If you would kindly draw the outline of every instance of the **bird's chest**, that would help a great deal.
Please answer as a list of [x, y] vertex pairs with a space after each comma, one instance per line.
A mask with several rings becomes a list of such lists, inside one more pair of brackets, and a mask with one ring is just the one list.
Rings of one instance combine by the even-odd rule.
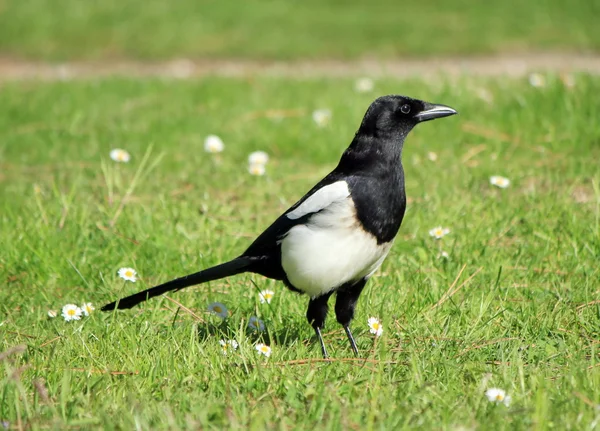
[[394, 239], [399, 229], [403, 219], [406, 207], [406, 199], [404, 186], [403, 175], [396, 175], [388, 179], [374, 178], [350, 183], [350, 188], [354, 201], [356, 216], [365, 230], [373, 235], [380, 244], [388, 243]]

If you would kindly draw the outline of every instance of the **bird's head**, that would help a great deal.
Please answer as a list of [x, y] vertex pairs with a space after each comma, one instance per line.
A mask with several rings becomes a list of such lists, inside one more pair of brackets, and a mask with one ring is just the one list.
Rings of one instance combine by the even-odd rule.
[[420, 122], [426, 121], [453, 115], [457, 113], [454, 109], [444, 105], [430, 103], [420, 100], [398, 95], [390, 95], [377, 98], [370, 106], [365, 114], [358, 133], [363, 133], [376, 136], [392, 136], [397, 135], [406, 136], [411, 129]]

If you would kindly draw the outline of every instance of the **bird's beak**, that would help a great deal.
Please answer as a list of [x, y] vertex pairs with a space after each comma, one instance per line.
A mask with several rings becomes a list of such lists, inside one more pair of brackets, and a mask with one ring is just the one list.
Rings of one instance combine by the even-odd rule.
[[421, 122], [435, 119], [453, 115], [457, 114], [457, 111], [447, 106], [439, 104], [435, 104], [425, 103], [424, 109], [420, 112], [414, 115], [418, 122]]

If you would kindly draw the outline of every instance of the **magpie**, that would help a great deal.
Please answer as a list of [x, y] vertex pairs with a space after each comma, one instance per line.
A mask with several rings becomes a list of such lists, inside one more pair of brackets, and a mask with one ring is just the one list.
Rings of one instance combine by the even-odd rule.
[[444, 105], [431, 103], [399, 95], [388, 95], [376, 99], [369, 107], [350, 145], [342, 155], [337, 167], [277, 219], [239, 256], [227, 262], [159, 285], [105, 305], [101, 310], [128, 309], [150, 298], [172, 291], [242, 273], [250, 272], [281, 281], [291, 290], [309, 296], [306, 317], [316, 333], [324, 358], [329, 357], [321, 333], [328, 311], [328, 299], [336, 293], [335, 312], [337, 320], [344, 329], [353, 352], [358, 356], [358, 349], [350, 328], [358, 299], [368, 280], [379, 267], [388, 254], [402, 222], [406, 208], [405, 179], [401, 158], [404, 142], [408, 134], [418, 123], [456, 114], [456, 110]]

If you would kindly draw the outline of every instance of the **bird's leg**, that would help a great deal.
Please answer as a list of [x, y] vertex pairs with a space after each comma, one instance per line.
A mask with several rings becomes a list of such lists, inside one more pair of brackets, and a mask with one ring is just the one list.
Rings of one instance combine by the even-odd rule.
[[322, 296], [310, 299], [306, 315], [307, 319], [314, 329], [321, 346], [322, 353], [324, 358], [328, 358], [328, 354], [321, 333], [321, 328], [323, 328], [328, 311], [327, 302], [332, 293], [328, 293]]
[[349, 326], [344, 326], [344, 328], [352, 349], [355, 355], [358, 356], [359, 353], [357, 348], [356, 343], [352, 334]]
[[367, 279], [363, 279], [352, 285], [347, 285], [343, 286], [338, 290], [335, 307], [337, 321], [343, 326], [354, 354], [358, 356], [358, 348], [349, 327], [354, 315], [356, 304], [361, 293], [366, 283]]

